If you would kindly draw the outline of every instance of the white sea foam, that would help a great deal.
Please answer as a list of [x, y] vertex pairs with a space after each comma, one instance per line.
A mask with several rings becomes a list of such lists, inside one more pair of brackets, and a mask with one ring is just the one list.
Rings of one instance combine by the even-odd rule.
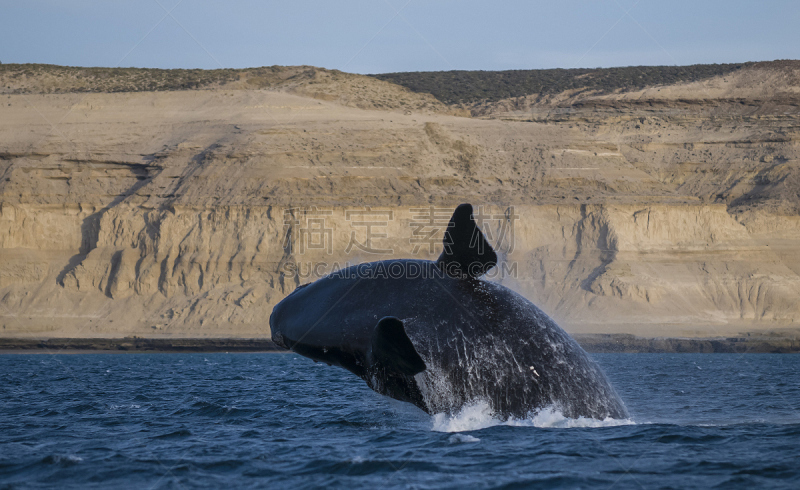
[[449, 415], [443, 413], [435, 414], [432, 419], [433, 423], [432, 431], [441, 432], [457, 432], [474, 431], [500, 425], [516, 427], [561, 428], [585, 428], [606, 427], [636, 424], [632, 420], [607, 418], [602, 420], [583, 417], [569, 418], [563, 415], [560, 410], [553, 407], [548, 407], [531, 414], [525, 419], [510, 418], [505, 420], [498, 418], [492, 411], [486, 401], [464, 406], [457, 414]]
[[466, 443], [473, 443], [481, 441], [479, 438], [466, 434], [457, 433], [450, 436], [448, 440], [451, 444]]
[[115, 405], [113, 404], [108, 407], [112, 410], [127, 409], [139, 409], [140, 405], [136, 404], [126, 405]]
[[51, 455], [44, 458], [42, 462], [53, 464], [65, 464], [70, 465], [79, 463], [83, 461], [83, 458], [76, 455], [68, 454], [66, 455]]

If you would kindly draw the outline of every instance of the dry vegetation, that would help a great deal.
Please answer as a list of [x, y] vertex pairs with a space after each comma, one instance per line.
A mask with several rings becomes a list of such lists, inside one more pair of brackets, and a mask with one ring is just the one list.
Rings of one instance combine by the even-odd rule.
[[504, 99], [533, 95], [550, 95], [568, 91], [585, 90], [600, 94], [642, 89], [646, 87], [694, 82], [732, 73], [745, 68], [797, 68], [800, 63], [793, 61], [776, 61], [776, 62], [724, 64], [702, 64], [687, 66], [640, 66], [590, 69], [549, 69], [531, 70], [408, 72], [372, 75], [376, 77], [406, 87], [414, 92], [429, 93], [446, 104], [472, 105], [483, 102], [496, 102]]
[[454, 112], [430, 95], [414, 93], [403, 87], [370, 77], [308, 66], [276, 66], [242, 69], [227, 69], [205, 70], [198, 69], [90, 68], [35, 64], [0, 64], [0, 94], [43, 94], [144, 92], [206, 90], [222, 88], [251, 90], [258, 89], [277, 90], [339, 103], [346, 106], [367, 109], [373, 109], [449, 113]]
[[190, 69], [173, 69], [76, 67], [36, 64], [0, 64], [0, 92], [8, 94], [31, 93], [129, 92], [186, 90], [218, 87], [237, 82], [243, 82], [254, 87], [268, 87], [282, 84], [288, 80], [313, 76], [314, 67], [284, 67], [276, 66], [246, 69], [222, 69], [212, 70]]

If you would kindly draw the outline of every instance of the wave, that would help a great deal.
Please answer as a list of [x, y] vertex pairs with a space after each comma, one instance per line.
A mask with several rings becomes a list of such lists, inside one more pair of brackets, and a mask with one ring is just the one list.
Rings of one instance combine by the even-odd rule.
[[41, 460], [42, 463], [47, 464], [58, 464], [66, 466], [77, 464], [83, 461], [83, 458], [76, 455], [71, 454], [61, 455], [56, 454], [52, 454], [45, 457]]
[[632, 419], [619, 419], [607, 418], [602, 420], [584, 417], [572, 418], [566, 417], [557, 407], [546, 407], [530, 414], [527, 418], [519, 419], [512, 417], [504, 420], [497, 417], [486, 402], [478, 402], [464, 407], [458, 412], [451, 415], [440, 413], [433, 415], [432, 420], [433, 425], [432, 430], [438, 432], [461, 432], [474, 431], [496, 426], [551, 428], [587, 428], [610, 427], [625, 425], [636, 425]]

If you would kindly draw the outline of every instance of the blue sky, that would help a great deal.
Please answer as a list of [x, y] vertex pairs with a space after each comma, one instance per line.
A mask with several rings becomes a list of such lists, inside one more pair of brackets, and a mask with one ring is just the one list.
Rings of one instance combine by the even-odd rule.
[[587, 0], [537, 1], [373, 0], [369, 1], [171, 0], [0, 0], [0, 61], [6, 63], [46, 63], [83, 66], [182, 68], [208, 68], [306, 64], [359, 73], [469, 69], [497, 70], [506, 69], [594, 67], [641, 65], [677, 65], [789, 59], [800, 59], [800, 0]]

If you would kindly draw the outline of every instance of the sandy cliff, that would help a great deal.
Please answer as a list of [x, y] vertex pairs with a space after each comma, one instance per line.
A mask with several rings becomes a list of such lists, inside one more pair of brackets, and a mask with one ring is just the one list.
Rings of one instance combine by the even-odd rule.
[[494, 278], [525, 294], [574, 333], [629, 333], [648, 336], [711, 336], [758, 330], [795, 328], [800, 320], [800, 150], [797, 72], [757, 67], [724, 78], [628, 93], [554, 97], [545, 101], [504, 101], [477, 118], [459, 117], [438, 101], [377, 80], [325, 72], [278, 83], [247, 83], [247, 78], [194, 90], [109, 93], [49, 93], [29, 80], [15, 87], [7, 76], [0, 106], [0, 329], [4, 337], [108, 337], [113, 336], [268, 337], [267, 319], [273, 305], [298, 285], [343, 264], [393, 257], [435, 258], [450, 210], [461, 201], [480, 205], [485, 227], [506, 261]]

